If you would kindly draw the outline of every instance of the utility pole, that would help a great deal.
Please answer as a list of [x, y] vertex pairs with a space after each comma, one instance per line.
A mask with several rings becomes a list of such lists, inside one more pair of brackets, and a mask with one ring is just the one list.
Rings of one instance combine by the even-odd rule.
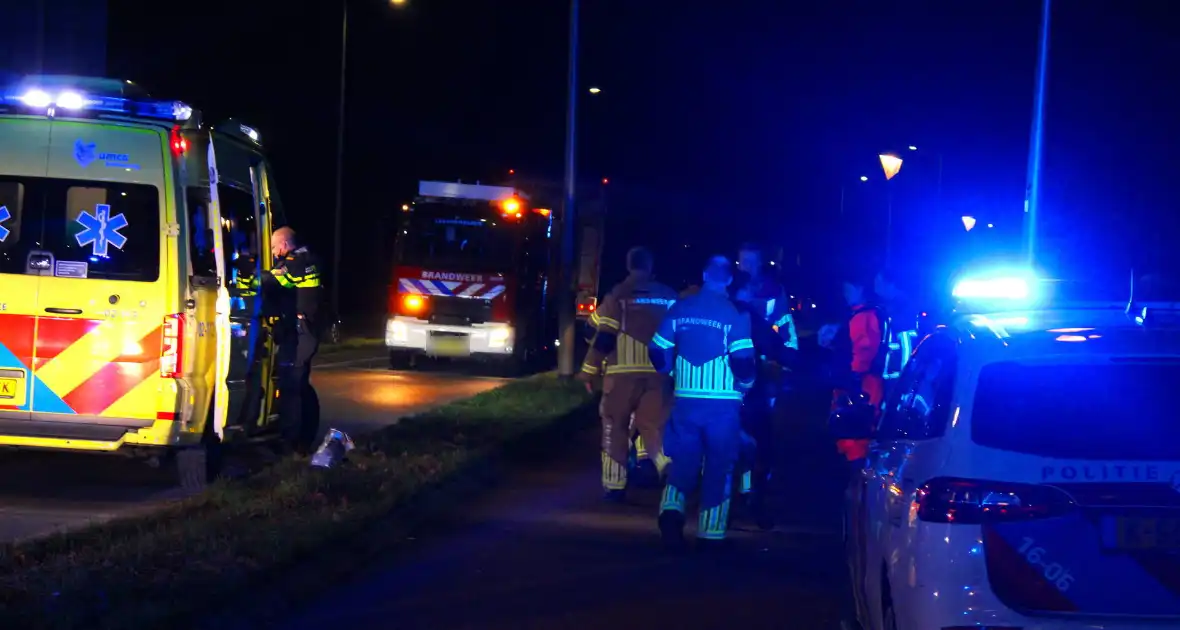
[[341, 317], [339, 298], [340, 290], [340, 274], [342, 247], [342, 191], [344, 164], [346, 84], [348, 28], [348, 0], [342, 0], [343, 9], [340, 66], [340, 79], [335, 188], [333, 263], [331, 271], [331, 303], [334, 317]]
[[570, 10], [566, 140], [564, 195], [562, 214], [561, 255], [562, 259], [559, 316], [558, 374], [563, 378], [573, 378], [575, 371], [576, 327], [575, 286], [576, 279], [575, 264], [575, 233], [577, 229], [577, 217], [575, 205], [576, 183], [576, 107], [578, 92], [578, 68], [579, 0], [570, 0]]
[[1030, 263], [1035, 262], [1037, 235], [1043, 144], [1044, 107], [1047, 77], [1050, 34], [1051, 0], [1042, 0], [1042, 17], [1034, 94], [1034, 99], [1024, 207], [1023, 236], [1024, 249]]

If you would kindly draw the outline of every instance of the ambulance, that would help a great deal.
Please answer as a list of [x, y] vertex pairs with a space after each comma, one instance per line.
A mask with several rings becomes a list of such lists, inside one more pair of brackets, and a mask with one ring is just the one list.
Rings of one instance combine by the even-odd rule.
[[182, 486], [199, 489], [215, 475], [218, 446], [227, 440], [261, 434], [274, 427], [276, 402], [270, 325], [255, 281], [270, 268], [269, 241], [272, 228], [285, 222], [258, 131], [233, 119], [212, 126], [184, 102], [157, 100], [131, 81], [69, 76], [30, 76], [0, 88], [0, 447], [122, 454], [176, 463]]

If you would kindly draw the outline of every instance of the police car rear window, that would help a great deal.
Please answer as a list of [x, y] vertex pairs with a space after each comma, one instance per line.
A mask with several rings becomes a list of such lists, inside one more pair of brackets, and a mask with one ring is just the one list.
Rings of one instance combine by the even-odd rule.
[[151, 185], [26, 177], [0, 177], [0, 206], [13, 205], [19, 212], [7, 211], [15, 217], [0, 223], [0, 227], [11, 231], [0, 245], [0, 273], [24, 273], [31, 252], [52, 254], [55, 260], [73, 264], [59, 265], [63, 275], [78, 278], [107, 279], [152, 282], [159, 277], [161, 229], [157, 188]]
[[1180, 420], [1171, 394], [1180, 378], [1180, 361], [1138, 362], [1129, 360], [1085, 364], [1032, 365], [1007, 362], [988, 365], [980, 373], [972, 415], [971, 433], [973, 441], [982, 446], [1045, 457], [1096, 460], [1180, 460]]

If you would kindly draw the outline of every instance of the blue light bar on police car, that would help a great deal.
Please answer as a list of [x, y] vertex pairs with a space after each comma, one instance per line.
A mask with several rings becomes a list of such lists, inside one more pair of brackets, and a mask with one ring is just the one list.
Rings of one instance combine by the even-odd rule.
[[1027, 276], [1002, 276], [998, 275], [985, 278], [966, 278], [956, 283], [951, 293], [957, 299], [977, 300], [981, 299], [994, 300], [1026, 300], [1032, 296], [1032, 284]]
[[1027, 282], [1022, 278], [994, 278], [990, 279], [966, 279], [957, 283], [952, 291], [952, 295], [957, 298], [972, 299], [982, 298], [995, 299], [1022, 299], [1028, 297], [1030, 290]]

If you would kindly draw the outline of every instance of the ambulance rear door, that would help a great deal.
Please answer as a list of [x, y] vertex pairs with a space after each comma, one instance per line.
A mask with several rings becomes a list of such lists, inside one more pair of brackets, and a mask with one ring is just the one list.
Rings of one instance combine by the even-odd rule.
[[38, 189], [43, 211], [38, 248], [31, 250], [28, 268], [40, 274], [37, 308], [38, 319], [33, 360], [35, 377], [40, 387], [33, 392], [32, 420], [88, 426], [86, 439], [117, 441], [125, 432], [149, 427], [158, 419], [171, 419], [176, 399], [161, 387], [161, 349], [166, 317], [176, 317], [167, 309], [170, 281], [176, 271], [166, 253], [166, 228], [177, 219], [166, 216], [172, 178], [165, 130], [144, 126], [56, 120], [51, 123], [47, 177]]
[[32, 373], [39, 276], [26, 273], [29, 254], [40, 237], [41, 220], [40, 203], [29, 197], [38, 182], [46, 176], [50, 131], [50, 121], [42, 118], [0, 117], [0, 434], [19, 434], [26, 429], [35, 388]]
[[[268, 389], [269, 331], [264, 320], [264, 287], [259, 286], [262, 275], [269, 266], [269, 232], [265, 200], [262, 190], [262, 154], [244, 141], [232, 135], [215, 131], [211, 134], [216, 163], [216, 184], [214, 192], [219, 210], [222, 229], [223, 283], [228, 292], [229, 364], [225, 367], [226, 423], [251, 431], [264, 422], [265, 404], [258, 406], [259, 401], [266, 401]], [[244, 275], [257, 278], [252, 290], [242, 290], [237, 280]]]

